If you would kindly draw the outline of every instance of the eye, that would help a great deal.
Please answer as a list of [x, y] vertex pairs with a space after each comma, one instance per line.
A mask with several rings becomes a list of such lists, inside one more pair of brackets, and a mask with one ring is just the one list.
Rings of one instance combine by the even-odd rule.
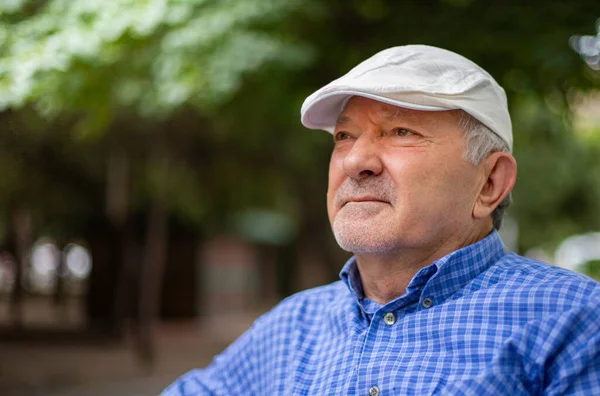
[[337, 132], [334, 136], [334, 141], [339, 141], [346, 140], [351, 137], [350, 136], [347, 132], [341, 131], [339, 132]]
[[408, 136], [413, 135], [415, 134], [411, 131], [405, 128], [395, 128], [393, 129], [392, 130], [392, 135], [397, 136]]

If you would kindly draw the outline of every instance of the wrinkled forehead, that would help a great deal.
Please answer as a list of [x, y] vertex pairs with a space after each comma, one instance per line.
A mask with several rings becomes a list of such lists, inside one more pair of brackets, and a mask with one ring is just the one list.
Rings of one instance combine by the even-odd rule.
[[368, 116], [374, 120], [382, 122], [407, 121], [413, 123], [450, 121], [455, 125], [460, 124], [462, 119], [465, 114], [462, 110], [448, 110], [430, 111], [409, 109], [393, 105], [368, 98], [357, 96], [352, 96], [346, 103], [336, 119], [335, 127], [347, 125], [355, 121], [362, 116]]

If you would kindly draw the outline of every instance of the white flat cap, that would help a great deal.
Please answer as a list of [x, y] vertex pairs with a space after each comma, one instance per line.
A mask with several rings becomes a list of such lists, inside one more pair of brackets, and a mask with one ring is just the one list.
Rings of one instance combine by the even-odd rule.
[[417, 110], [434, 111], [462, 109], [485, 125], [506, 142], [511, 150], [513, 141], [511, 121], [505, 92], [490, 74], [470, 60], [451, 51], [424, 45], [407, 45], [387, 49], [380, 52], [356, 66], [346, 74], [316, 91], [305, 100], [301, 109], [301, 120], [304, 126], [313, 129], [321, 129], [333, 133], [336, 120], [348, 101], [353, 96], [361, 96], [400, 107]]

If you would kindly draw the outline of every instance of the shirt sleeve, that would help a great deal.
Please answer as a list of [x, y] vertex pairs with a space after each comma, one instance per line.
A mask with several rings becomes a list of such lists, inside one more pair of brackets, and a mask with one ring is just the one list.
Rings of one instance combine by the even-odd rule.
[[228, 395], [257, 394], [254, 390], [256, 383], [256, 370], [255, 357], [253, 351], [253, 326], [223, 352], [215, 357], [210, 365], [203, 369], [195, 369], [183, 375], [162, 392], [160, 396], [168, 396], [209, 395], [213, 396]]
[[473, 378], [449, 384], [441, 394], [447, 395], [480, 395], [484, 394], [537, 395], [557, 396], [568, 395], [575, 396], [600, 395], [600, 299], [591, 299], [587, 304], [548, 317], [543, 320], [530, 323], [520, 332], [506, 341], [504, 346], [494, 358], [490, 369]]
[[550, 323], [546, 331], [550, 340], [559, 338], [562, 342], [555, 342], [554, 354], [547, 361], [547, 369], [545, 373], [544, 390], [543, 395], [593, 395], [600, 394], [600, 298], [589, 298], [588, 303], [580, 308], [572, 310]]

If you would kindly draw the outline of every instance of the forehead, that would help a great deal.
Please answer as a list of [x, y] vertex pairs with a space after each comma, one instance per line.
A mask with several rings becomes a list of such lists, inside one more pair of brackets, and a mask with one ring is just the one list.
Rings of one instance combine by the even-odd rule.
[[343, 110], [337, 118], [335, 126], [348, 124], [352, 122], [360, 122], [361, 118], [365, 117], [374, 122], [380, 122], [401, 120], [419, 123], [444, 123], [448, 122], [454, 125], [458, 123], [460, 110], [436, 111], [426, 111], [409, 109], [396, 106], [370, 99], [358, 96], [353, 96], [347, 103]]

